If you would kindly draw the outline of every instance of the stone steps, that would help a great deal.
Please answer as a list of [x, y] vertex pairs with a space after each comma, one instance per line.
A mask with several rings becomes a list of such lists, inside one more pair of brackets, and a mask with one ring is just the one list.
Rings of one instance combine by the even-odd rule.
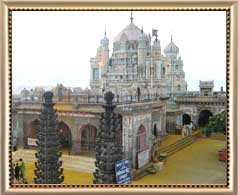
[[193, 142], [194, 144], [194, 140], [190, 140], [186, 141], [177, 146], [176, 146], [172, 148], [168, 151], [167, 152], [168, 156], [172, 155], [173, 154], [178, 151], [179, 151], [192, 144]]
[[[94, 165], [95, 159], [93, 158], [81, 156], [74, 156], [62, 154], [61, 160], [63, 161], [63, 168], [69, 170], [73, 170], [83, 172], [92, 173], [95, 169], [95, 163]], [[21, 158], [27, 163], [31, 163], [31, 164], [36, 162], [35, 153], [37, 152], [34, 150], [22, 150], [20, 149], [13, 153], [13, 160], [17, 160]]]
[[195, 135], [188, 136], [179, 140], [174, 143], [164, 147], [160, 149], [159, 150], [159, 159], [162, 159], [167, 157], [175, 153], [176, 152], [181, 150], [195, 142], [198, 136], [198, 133], [193, 134]]
[[184, 137], [186, 138], [182, 138], [176, 141], [175, 142], [163, 147], [158, 150], [161, 152], [165, 152], [172, 148], [173, 147], [177, 146], [188, 141], [189, 140], [191, 140], [190, 137]]

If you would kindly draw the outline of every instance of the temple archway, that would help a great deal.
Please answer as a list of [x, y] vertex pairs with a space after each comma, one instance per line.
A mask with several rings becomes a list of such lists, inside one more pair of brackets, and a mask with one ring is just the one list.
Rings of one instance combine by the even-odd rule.
[[153, 130], [153, 134], [156, 138], [158, 135], [157, 124], [154, 124]]
[[71, 131], [69, 127], [65, 122], [61, 121], [59, 122], [58, 123], [57, 128], [56, 132], [57, 130], [57, 135], [58, 135], [62, 150], [63, 149], [70, 148], [72, 145], [72, 138]]
[[166, 74], [165, 67], [163, 67], [162, 72], [162, 78], [165, 78], [165, 72]]
[[190, 124], [191, 120], [191, 119], [190, 115], [185, 113], [185, 115], [184, 113], [182, 117], [183, 125], [186, 124], [186, 125]]
[[140, 127], [138, 129], [136, 137], [136, 151], [139, 152], [140, 152], [146, 149], [146, 130], [144, 126], [142, 125], [140, 125]]
[[31, 121], [28, 128], [27, 132], [27, 136], [28, 138], [37, 139], [38, 134], [40, 126], [40, 121], [38, 119], [34, 119], [36, 120]]
[[38, 119], [34, 119], [36, 120], [31, 121], [27, 129], [27, 134], [26, 141], [24, 145], [27, 147], [36, 147], [37, 145], [36, 140], [37, 142], [38, 136], [38, 135], [40, 128], [40, 121]]
[[181, 85], [177, 85], [177, 91], [181, 91]]
[[214, 115], [208, 110], [204, 110], [200, 112], [198, 120], [198, 125], [201, 127], [205, 126], [208, 122], [209, 121], [209, 117]]
[[81, 138], [80, 151], [83, 152], [95, 152], [95, 145], [97, 129], [95, 126], [88, 124], [87, 125], [83, 125], [81, 128], [80, 133], [81, 131]]
[[138, 101], [140, 101], [141, 91], [140, 87], [138, 87], [137, 90], [137, 97]]

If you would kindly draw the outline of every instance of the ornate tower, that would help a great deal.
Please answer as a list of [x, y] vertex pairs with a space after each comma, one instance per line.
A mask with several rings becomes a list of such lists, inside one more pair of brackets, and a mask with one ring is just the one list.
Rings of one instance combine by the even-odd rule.
[[96, 151], [96, 159], [95, 166], [96, 164], [96, 169], [94, 173], [94, 178], [93, 183], [96, 184], [115, 184], [116, 182], [115, 167], [116, 160], [117, 161], [122, 159], [122, 147], [117, 145], [116, 140], [116, 133], [118, 126], [118, 117], [114, 112], [114, 110], [115, 106], [111, 104], [114, 97], [114, 95], [112, 92], [108, 92], [105, 94], [105, 98], [106, 104], [102, 107], [104, 107], [105, 111], [101, 116], [100, 123], [100, 128], [98, 132], [97, 130]]
[[172, 62], [176, 60], [179, 52], [179, 48], [177, 47], [173, 41], [172, 36], [171, 34], [171, 40], [169, 44], [165, 47], [164, 52], [166, 56], [167, 59], [171, 62]]
[[100, 70], [100, 75], [101, 77], [104, 76], [107, 70], [107, 68], [109, 61], [109, 40], [106, 36], [106, 32], [105, 30], [105, 35], [103, 39], [101, 41], [101, 58], [99, 66]]
[[145, 71], [146, 73], [145, 67], [145, 63], [147, 52], [147, 43], [148, 39], [147, 35], [143, 33], [143, 27], [141, 30], [141, 35], [139, 36], [138, 51], [138, 64], [139, 68], [138, 72], [140, 77], [142, 78], [145, 77]]
[[185, 80], [185, 74], [183, 70], [183, 62], [181, 58], [182, 57], [178, 57], [179, 49], [174, 43], [172, 40], [172, 35], [171, 37], [171, 42], [165, 47], [164, 52], [166, 55], [167, 60], [169, 64], [168, 65], [167, 74], [169, 79], [169, 83], [168, 83], [171, 96], [172, 97], [185, 94], [187, 90], [187, 84]]
[[159, 38], [158, 40], [157, 36], [153, 43], [152, 48], [152, 55], [156, 56], [160, 56], [161, 54], [161, 48]]
[[53, 94], [52, 92], [45, 92], [43, 95], [44, 100], [43, 107], [40, 117], [40, 130], [38, 135], [38, 139], [37, 143], [38, 147], [38, 152], [34, 155], [36, 155], [37, 161], [35, 164], [36, 169], [35, 170], [35, 174], [36, 178], [34, 178], [36, 184], [59, 184], [63, 182], [65, 176], [62, 176], [63, 170], [62, 165], [62, 161], [58, 161], [61, 154], [59, 151], [60, 144], [56, 130], [57, 124], [56, 117], [57, 119], [56, 111], [53, 109], [54, 103], [52, 102]]

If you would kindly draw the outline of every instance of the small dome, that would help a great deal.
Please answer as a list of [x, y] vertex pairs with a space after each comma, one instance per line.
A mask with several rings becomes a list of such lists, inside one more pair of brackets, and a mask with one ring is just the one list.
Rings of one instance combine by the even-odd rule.
[[104, 36], [105, 35], [103, 39], [101, 39], [101, 44], [109, 44], [109, 40], [106, 36], [106, 30], [105, 32]]
[[139, 37], [139, 41], [147, 41], [148, 40], [148, 36], [143, 32], [143, 29], [141, 29], [141, 33]]
[[103, 37], [105, 38], [101, 39], [101, 43], [109, 43], [109, 39], [107, 37]]
[[174, 43], [172, 40], [172, 36], [171, 38], [171, 42], [165, 47], [164, 52], [165, 54], [172, 53], [178, 54], [179, 53], [179, 49]]
[[101, 39], [101, 44], [103, 45], [107, 44], [108, 46], [109, 43], [109, 39], [107, 37], [103, 37], [105, 38]]
[[160, 49], [160, 41], [157, 39], [155, 39], [152, 46], [153, 49]]

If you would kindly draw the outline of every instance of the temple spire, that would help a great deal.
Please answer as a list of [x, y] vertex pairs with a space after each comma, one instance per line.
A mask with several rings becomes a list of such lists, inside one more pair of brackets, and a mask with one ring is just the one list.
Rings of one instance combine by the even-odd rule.
[[106, 38], [106, 28], [105, 30], [105, 33], [104, 34]]
[[172, 41], [172, 33], [171, 35], [171, 43]]
[[131, 17], [130, 18], [132, 24], [133, 22], [133, 14], [131, 10]]

